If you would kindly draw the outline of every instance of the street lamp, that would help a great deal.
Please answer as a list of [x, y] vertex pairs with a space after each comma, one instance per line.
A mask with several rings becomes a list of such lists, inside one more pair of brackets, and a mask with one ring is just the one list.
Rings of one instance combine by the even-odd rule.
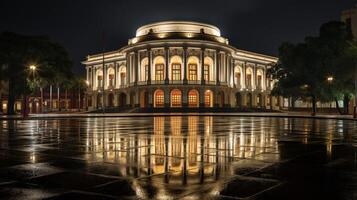
[[[22, 107], [23, 116], [24, 118], [28, 116], [28, 111], [29, 113], [28, 106], [28, 98], [26, 94], [24, 92], [23, 94], [23, 109]], [[35, 72], [37, 68], [36, 65], [30, 65], [29, 68], [33, 75], [34, 75]], [[24, 79], [24, 87], [26, 87], [26, 79]]]
[[327, 76], [327, 81], [330, 83], [334, 81], [334, 77], [333, 76], [329, 76], [328, 78]]
[[30, 64], [29, 69], [34, 72], [35, 70], [36, 72], [37, 66], [35, 65], [31, 65]]

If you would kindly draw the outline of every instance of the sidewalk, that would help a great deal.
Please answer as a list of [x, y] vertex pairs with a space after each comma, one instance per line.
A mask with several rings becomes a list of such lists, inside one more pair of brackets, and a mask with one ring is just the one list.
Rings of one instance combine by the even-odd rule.
[[[26, 120], [45, 119], [54, 119], [75, 118], [79, 118], [114, 117], [142, 117], [165, 116], [229, 116], [234, 117], [232, 116], [241, 117], [277, 117], [298, 118], [303, 118], [326, 119], [349, 120], [353, 120], [357, 121], [357, 119], [353, 119], [352, 115], [323, 114], [318, 114], [315, 116], [311, 116], [310, 113], [292, 112], [282, 112], [284, 113], [268, 112], [238, 112], [234, 113], [103, 113], [62, 113], [40, 114], [30, 114]], [[7, 115], [0, 115], [0, 120], [19, 120], [23, 119], [21, 115], [5, 116]]]

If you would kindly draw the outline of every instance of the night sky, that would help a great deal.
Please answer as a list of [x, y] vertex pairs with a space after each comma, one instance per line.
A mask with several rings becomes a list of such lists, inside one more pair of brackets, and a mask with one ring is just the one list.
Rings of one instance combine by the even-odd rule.
[[32, 0], [0, 0], [0, 31], [10, 31], [22, 34], [39, 35], [46, 35], [62, 44], [69, 52], [74, 62], [74, 72], [83, 73], [85, 68], [80, 63], [86, 55], [101, 52], [103, 44], [102, 36], [103, 29], [105, 34], [105, 50], [116, 50], [127, 44], [128, 39], [134, 37], [136, 29], [140, 26], [149, 23], [166, 20], [188, 20], [208, 23], [219, 27], [223, 36], [229, 39], [231, 45], [241, 49], [272, 55], [277, 55], [277, 48], [284, 41], [296, 42], [300, 41], [307, 35], [315, 35], [320, 25], [330, 20], [339, 20], [341, 11], [353, 7], [357, 2], [350, 0], [240, 0], [134, 0], [128, 1], [120, 0]]

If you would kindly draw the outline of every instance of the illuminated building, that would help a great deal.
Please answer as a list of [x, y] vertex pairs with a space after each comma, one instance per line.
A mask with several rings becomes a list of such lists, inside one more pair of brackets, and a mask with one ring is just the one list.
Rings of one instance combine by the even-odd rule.
[[176, 21], [166, 21], [142, 26], [136, 32], [136, 36], [128, 41], [128, 45], [123, 47], [118, 50], [90, 56], [82, 63], [86, 66], [87, 78], [89, 85], [87, 92], [89, 109], [95, 109], [103, 107], [108, 107], [175, 108], [248, 107], [269, 108], [272, 101], [274, 107], [282, 104], [279, 98], [271, 97], [270, 93], [273, 83], [267, 75], [267, 69], [277, 62], [277, 58], [260, 54], [237, 49], [229, 44], [228, 39], [222, 37], [220, 31], [217, 27], [203, 23]]

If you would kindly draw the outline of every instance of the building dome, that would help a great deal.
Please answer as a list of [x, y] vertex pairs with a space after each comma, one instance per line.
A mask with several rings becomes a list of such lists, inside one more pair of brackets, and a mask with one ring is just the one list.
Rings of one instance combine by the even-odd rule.
[[216, 27], [212, 25], [202, 23], [185, 21], [163, 21], [165, 22], [161, 22], [149, 24], [141, 27], [137, 29], [136, 33], [136, 37], [146, 35], [151, 31], [154, 33], [174, 33], [172, 32], [181, 33], [201, 33], [202, 31], [206, 34], [217, 36], [221, 36], [220, 34], [220, 30]]
[[129, 40], [129, 45], [147, 41], [152, 40], [175, 39], [205, 40], [227, 44], [228, 44], [228, 39], [221, 37], [221, 33], [219, 29], [215, 26], [203, 23], [194, 22], [186, 21], [165, 21], [163, 22], [159, 22], [145, 25], [137, 29], [135, 37]]

